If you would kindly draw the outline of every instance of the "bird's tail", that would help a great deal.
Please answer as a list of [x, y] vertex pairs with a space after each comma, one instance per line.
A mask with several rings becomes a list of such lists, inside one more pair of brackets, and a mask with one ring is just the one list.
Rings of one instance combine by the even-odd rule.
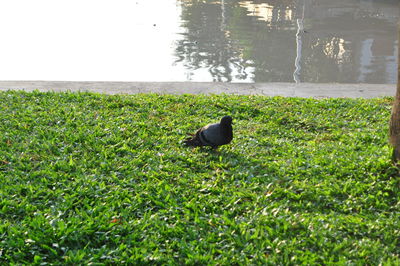
[[188, 146], [199, 147], [199, 146], [203, 146], [200, 140], [197, 136], [198, 135], [193, 135], [195, 136], [190, 137], [183, 141], [184, 144]]

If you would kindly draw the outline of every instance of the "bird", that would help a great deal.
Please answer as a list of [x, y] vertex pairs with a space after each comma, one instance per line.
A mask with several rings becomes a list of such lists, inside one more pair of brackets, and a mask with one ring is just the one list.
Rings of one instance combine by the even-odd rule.
[[232, 120], [231, 116], [228, 115], [221, 118], [220, 123], [209, 124], [197, 130], [196, 134], [189, 134], [192, 136], [183, 141], [184, 145], [196, 147], [210, 146], [214, 149], [219, 147], [219, 146], [228, 144], [232, 141], [233, 137]]

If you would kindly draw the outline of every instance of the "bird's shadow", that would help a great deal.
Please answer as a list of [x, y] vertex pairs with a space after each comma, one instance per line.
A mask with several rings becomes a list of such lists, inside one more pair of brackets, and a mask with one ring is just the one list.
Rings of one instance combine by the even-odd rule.
[[193, 148], [193, 152], [196, 152], [204, 155], [206, 160], [215, 161], [219, 161], [222, 163], [230, 163], [239, 164], [245, 167], [246, 166], [254, 165], [256, 163], [252, 158], [245, 156], [239, 152], [228, 148], [222, 147], [215, 148], [209, 147], [195, 147], [197, 148]]

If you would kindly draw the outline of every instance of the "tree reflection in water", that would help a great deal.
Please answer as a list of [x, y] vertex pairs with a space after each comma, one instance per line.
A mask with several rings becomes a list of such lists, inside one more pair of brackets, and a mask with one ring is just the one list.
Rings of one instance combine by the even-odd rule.
[[[235, 82], [293, 82], [296, 57], [299, 58], [298, 78], [302, 82], [332, 82], [355, 83], [359, 82], [378, 83], [395, 83], [397, 50], [396, 25], [398, 17], [398, 0], [373, 1], [343, 0], [231, 0], [178, 0], [182, 8], [182, 25], [185, 31], [182, 35], [182, 39], [177, 41], [175, 50], [177, 58], [176, 62], [184, 65], [188, 72], [188, 80], [195, 80], [205, 76], [214, 81]], [[300, 18], [305, 29], [299, 32], [297, 22]], [[298, 50], [299, 38], [303, 45]], [[296, 33], [298, 37], [296, 44]]]

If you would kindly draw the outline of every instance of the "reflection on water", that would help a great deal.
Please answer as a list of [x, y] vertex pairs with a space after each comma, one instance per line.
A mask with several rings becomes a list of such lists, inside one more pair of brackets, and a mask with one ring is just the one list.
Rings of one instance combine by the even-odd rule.
[[236, 82], [319, 82], [362, 83], [396, 83], [397, 37], [396, 25], [399, 15], [399, 0], [245, 0], [179, 0], [182, 8], [182, 23], [185, 31], [176, 46], [177, 63], [184, 64], [188, 79]]
[[396, 83], [397, 43], [396, 25], [399, 15], [399, 0], [134, 0], [71, 0], [65, 1], [43, 0], [0, 1], [0, 80], [69, 80], [112, 81], [210, 81], [237, 82], [330, 82], [353, 83]]

